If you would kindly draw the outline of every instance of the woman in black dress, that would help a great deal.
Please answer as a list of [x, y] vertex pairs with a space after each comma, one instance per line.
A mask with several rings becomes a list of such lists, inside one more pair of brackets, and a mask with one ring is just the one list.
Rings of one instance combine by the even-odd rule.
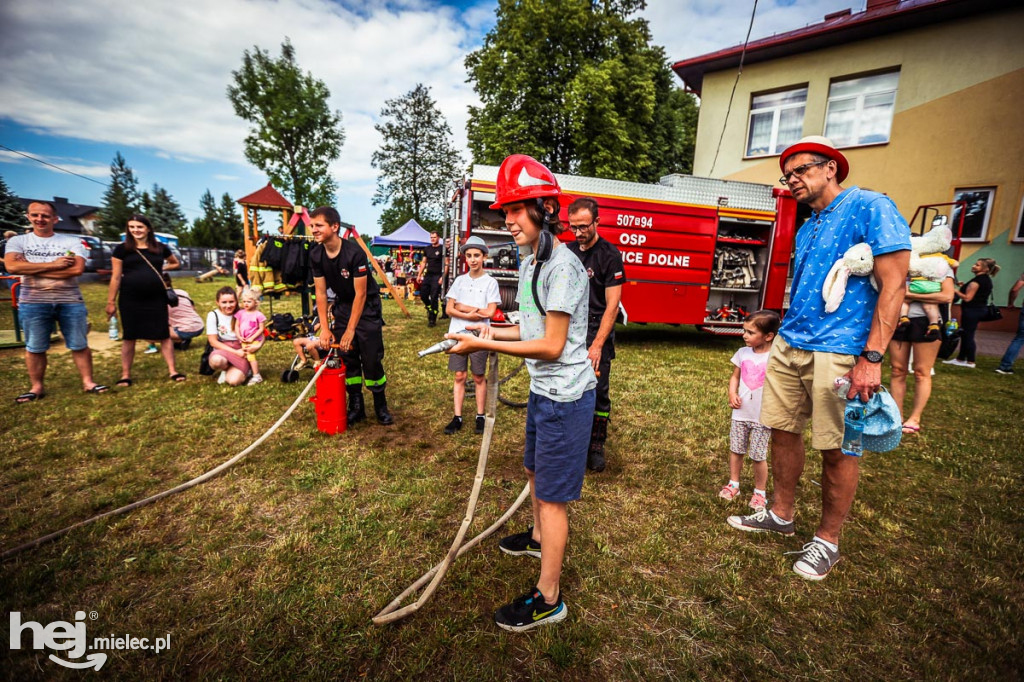
[[116, 301], [120, 292], [119, 308], [123, 332], [121, 353], [122, 375], [115, 385], [127, 387], [132, 385], [131, 370], [134, 358], [136, 340], [144, 339], [160, 346], [160, 351], [166, 361], [171, 381], [184, 381], [186, 376], [176, 371], [173, 346], [169, 331], [166, 290], [160, 273], [164, 270], [173, 270], [180, 267], [180, 263], [167, 246], [157, 241], [150, 221], [143, 215], [132, 215], [127, 224], [123, 243], [114, 248], [112, 260], [112, 272], [106, 309], [107, 317], [114, 314]]
[[975, 277], [962, 286], [958, 281], [954, 294], [961, 299], [961, 337], [960, 350], [957, 358], [944, 361], [944, 363], [964, 367], [975, 368], [976, 348], [975, 334], [979, 323], [985, 314], [993, 288], [992, 278], [1000, 269], [995, 260], [990, 258], [981, 258], [970, 268]]

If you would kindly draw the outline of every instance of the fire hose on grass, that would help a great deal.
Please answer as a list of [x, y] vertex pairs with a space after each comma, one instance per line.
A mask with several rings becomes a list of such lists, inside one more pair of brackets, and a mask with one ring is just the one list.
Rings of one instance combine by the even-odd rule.
[[[46, 543], [57, 539], [73, 531], [103, 519], [119, 516], [199, 485], [219, 475], [242, 460], [270, 437], [290, 416], [302, 402], [319, 377], [328, 366], [329, 357], [322, 362], [310, 381], [281, 417], [262, 435], [250, 445], [227, 461], [199, 476], [172, 488], [114, 510], [103, 513], [5, 551], [0, 556], [1, 562], [24, 551], [38, 547]], [[335, 346], [331, 351], [333, 355]]]
[[[498, 393], [498, 354], [491, 351], [488, 355], [487, 390], [485, 409], [485, 426], [473, 486], [462, 523], [444, 559], [425, 573], [391, 602], [372, 619], [375, 624], [382, 625], [396, 621], [416, 612], [429, 600], [443, 579], [454, 560], [485, 539], [504, 524], [519, 508], [529, 496], [529, 483], [515, 501], [499, 519], [484, 531], [463, 545], [463, 540], [473, 520], [485, 472], [494, 428]], [[420, 357], [435, 352], [440, 352], [455, 345], [455, 341], [448, 339], [420, 353]], [[429, 581], [427, 587], [416, 601], [404, 607], [398, 608], [405, 599], [416, 592]]]

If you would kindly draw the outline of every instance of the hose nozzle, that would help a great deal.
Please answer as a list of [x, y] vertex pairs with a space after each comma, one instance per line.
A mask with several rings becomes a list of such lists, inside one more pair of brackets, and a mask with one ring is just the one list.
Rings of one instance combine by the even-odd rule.
[[[443, 340], [433, 345], [428, 348], [418, 352], [418, 356], [422, 358], [428, 355], [445, 352], [459, 343], [456, 339], [443, 339]], [[459, 333], [471, 333], [476, 336], [479, 336], [479, 332], [475, 330], [465, 330]]]

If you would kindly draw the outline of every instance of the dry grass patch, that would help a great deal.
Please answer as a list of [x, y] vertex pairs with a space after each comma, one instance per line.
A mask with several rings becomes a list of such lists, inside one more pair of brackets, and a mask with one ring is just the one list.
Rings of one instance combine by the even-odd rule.
[[[923, 431], [892, 454], [866, 456], [859, 494], [843, 537], [844, 561], [824, 583], [811, 585], [792, 575], [785, 555], [809, 539], [820, 507], [820, 466], [812, 454], [800, 484], [796, 538], [748, 537], [725, 526], [725, 515], [743, 512], [746, 499], [728, 506], [715, 496], [725, 474], [729, 413], [724, 393], [736, 341], [665, 327], [631, 327], [618, 333], [608, 471], [587, 477], [583, 499], [571, 507], [572, 531], [563, 584], [571, 615], [563, 625], [514, 636], [492, 626], [492, 611], [535, 581], [538, 562], [501, 555], [492, 539], [456, 562], [433, 601], [412, 617], [388, 627], [372, 626], [370, 617], [443, 556], [460, 523], [475, 469], [479, 440], [469, 428], [451, 438], [440, 434], [451, 415], [451, 377], [442, 358], [415, 360], [415, 351], [436, 341], [443, 329], [427, 330], [422, 306], [407, 320], [387, 301], [386, 365], [396, 426], [361, 425], [339, 438], [317, 433], [311, 405], [304, 405], [266, 444], [220, 478], [127, 516], [93, 526], [0, 565], [3, 606], [39, 622], [71, 619], [75, 610], [97, 611], [89, 636], [112, 632], [152, 637], [173, 633], [170, 652], [114, 651], [101, 673], [114, 679], [240, 678], [641, 680], [709, 678], [980, 679], [1016, 675], [1021, 644], [1021, 512], [1011, 496], [1022, 487], [1021, 377], [992, 378], [993, 361], [983, 359], [975, 373], [941, 367]], [[137, 356], [134, 386], [103, 396], [83, 396], [67, 354], [52, 355], [46, 400], [0, 411], [3, 453], [0, 547], [8, 547], [187, 480], [225, 460], [257, 438], [292, 402], [302, 386], [276, 381], [290, 361], [291, 344], [271, 342], [260, 355], [267, 383], [230, 389], [195, 374], [202, 345], [179, 355], [189, 381], [171, 385], [159, 356]], [[474, 532], [499, 515], [521, 490], [522, 410], [501, 409]], [[78, 678], [35, 652], [6, 650], [0, 665], [10, 679]], [[0, 351], [0, 381], [12, 398], [26, 380], [20, 352]], [[116, 353], [104, 353], [96, 358], [98, 380], [111, 384], [119, 372]], [[102, 319], [103, 287], [84, 287], [94, 324]], [[187, 286], [203, 312], [221, 283]], [[525, 397], [525, 374], [506, 385], [509, 395]], [[275, 311], [300, 312], [295, 298], [275, 303]], [[509, 523], [516, 532], [530, 521], [523, 511]]]

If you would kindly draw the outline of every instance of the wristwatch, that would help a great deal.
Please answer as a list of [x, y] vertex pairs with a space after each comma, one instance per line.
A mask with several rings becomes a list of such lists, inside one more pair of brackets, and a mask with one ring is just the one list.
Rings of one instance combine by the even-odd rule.
[[874, 364], [878, 364], [882, 362], [884, 358], [884, 354], [878, 351], [872, 350], [864, 350], [860, 353], [860, 357], [864, 358], [869, 362]]

